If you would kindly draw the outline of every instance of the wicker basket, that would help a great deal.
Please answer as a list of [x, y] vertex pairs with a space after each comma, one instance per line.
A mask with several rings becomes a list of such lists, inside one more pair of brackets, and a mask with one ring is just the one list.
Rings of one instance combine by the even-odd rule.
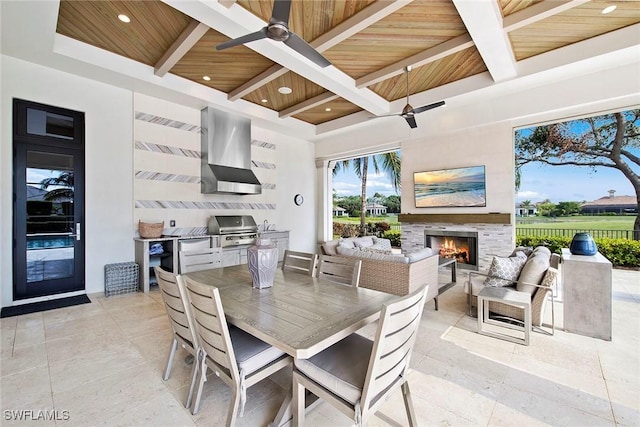
[[157, 238], [161, 237], [163, 232], [164, 226], [164, 221], [160, 223], [148, 223], [140, 221], [139, 220], [138, 231], [141, 238]]
[[134, 262], [125, 262], [121, 263], [109, 264], [105, 265], [105, 296], [108, 297], [112, 295], [119, 295], [138, 291], [139, 271], [139, 266]]

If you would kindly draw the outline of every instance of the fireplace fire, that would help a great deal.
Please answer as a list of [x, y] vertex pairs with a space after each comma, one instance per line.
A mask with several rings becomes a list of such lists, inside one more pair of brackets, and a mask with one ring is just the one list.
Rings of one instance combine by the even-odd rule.
[[455, 259], [459, 267], [478, 270], [477, 261], [477, 232], [446, 231], [434, 230], [425, 230], [425, 247], [429, 247], [438, 252], [440, 256], [444, 258]]

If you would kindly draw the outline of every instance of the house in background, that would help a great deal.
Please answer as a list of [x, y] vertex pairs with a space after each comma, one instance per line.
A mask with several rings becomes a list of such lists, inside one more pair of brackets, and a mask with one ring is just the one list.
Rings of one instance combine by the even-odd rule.
[[609, 190], [609, 195], [590, 202], [588, 202], [582, 205], [582, 213], [592, 215], [605, 213], [626, 214], [637, 214], [637, 200], [635, 196], [615, 196], [615, 190]]
[[537, 205], [535, 204], [524, 205], [521, 203], [516, 205], [515, 212], [516, 216], [536, 216], [538, 213]]
[[343, 208], [338, 206], [334, 206], [333, 211], [333, 216], [336, 217], [347, 217], [349, 216], [346, 210], [346, 209]]
[[366, 206], [366, 211], [368, 215], [375, 216], [383, 216], [387, 214], [387, 207], [379, 204], [373, 203], [368, 203]]

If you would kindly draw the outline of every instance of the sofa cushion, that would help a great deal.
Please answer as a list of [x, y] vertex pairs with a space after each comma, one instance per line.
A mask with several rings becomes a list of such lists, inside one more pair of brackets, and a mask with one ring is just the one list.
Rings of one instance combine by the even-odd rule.
[[409, 263], [415, 262], [421, 260], [430, 256], [433, 255], [433, 251], [431, 248], [427, 247], [428, 248], [425, 248], [409, 254], [407, 256], [409, 260]]
[[533, 294], [538, 288], [529, 284], [540, 284], [544, 276], [550, 265], [550, 259], [543, 251], [539, 251], [529, 256], [520, 273], [516, 287], [517, 291]]
[[522, 256], [517, 255], [512, 257], [502, 257], [494, 256], [488, 272], [488, 276], [485, 282], [485, 286], [499, 287], [510, 286], [515, 284], [522, 269], [527, 260], [526, 256], [522, 255]]

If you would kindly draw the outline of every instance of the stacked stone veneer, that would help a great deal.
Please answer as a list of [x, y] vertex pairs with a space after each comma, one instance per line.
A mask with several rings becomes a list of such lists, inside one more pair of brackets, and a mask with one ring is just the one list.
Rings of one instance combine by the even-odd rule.
[[478, 267], [480, 271], [487, 270], [491, 263], [494, 256], [506, 256], [510, 254], [514, 246], [514, 227], [510, 224], [483, 224], [479, 223], [467, 224], [439, 223], [403, 223], [401, 243], [403, 253], [409, 253], [414, 252], [425, 247], [425, 230], [460, 231], [474, 231], [478, 233]]

